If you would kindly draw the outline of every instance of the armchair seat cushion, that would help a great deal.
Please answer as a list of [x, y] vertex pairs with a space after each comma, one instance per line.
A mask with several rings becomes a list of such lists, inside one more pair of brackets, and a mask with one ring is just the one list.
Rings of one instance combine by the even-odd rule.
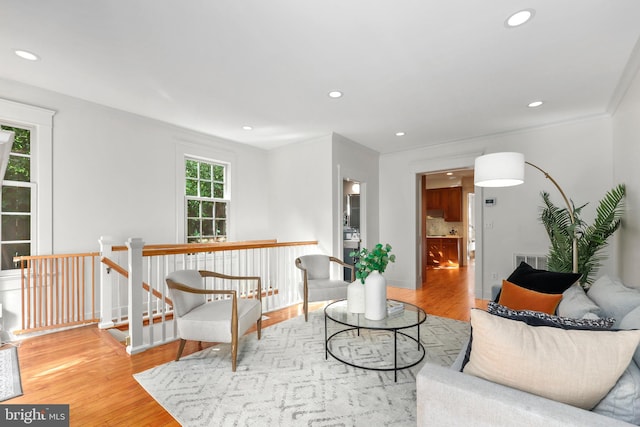
[[[188, 340], [194, 340], [208, 342], [222, 342], [227, 343], [232, 341], [231, 324], [232, 299], [224, 299], [226, 300], [213, 301], [199, 306], [189, 312], [180, 318], [178, 324], [178, 328], [181, 338]], [[262, 316], [260, 300], [254, 299], [244, 299], [238, 298], [238, 335], [240, 336], [254, 324]]]
[[[347, 296], [347, 290], [349, 283], [341, 280], [318, 279], [316, 280], [308, 280], [308, 289], [309, 301], [322, 301], [340, 299], [345, 299]], [[301, 296], [303, 297], [304, 289], [304, 283], [299, 283], [298, 288]]]

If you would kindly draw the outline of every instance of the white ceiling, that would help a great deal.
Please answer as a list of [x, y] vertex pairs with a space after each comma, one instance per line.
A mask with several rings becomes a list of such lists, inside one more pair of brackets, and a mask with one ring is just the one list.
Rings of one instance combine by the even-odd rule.
[[[637, 68], [640, 30], [640, 0], [135, 0], [57, 0], [0, 0], [0, 76], [266, 149], [335, 132], [384, 153], [612, 113]], [[503, 24], [509, 14], [525, 8], [535, 9], [534, 19], [521, 27], [509, 29]], [[41, 56], [40, 62], [24, 61], [13, 54], [14, 49], [27, 49]], [[326, 94], [333, 89], [345, 92], [341, 99], [330, 99]], [[541, 98], [546, 104], [533, 110], [525, 105]], [[394, 136], [397, 131], [407, 132], [403, 138]], [[253, 131], [242, 130], [243, 125], [253, 126]]]

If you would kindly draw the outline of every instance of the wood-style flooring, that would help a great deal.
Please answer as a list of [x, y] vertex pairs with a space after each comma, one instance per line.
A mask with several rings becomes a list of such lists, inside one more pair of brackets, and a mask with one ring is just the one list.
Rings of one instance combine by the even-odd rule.
[[[126, 353], [125, 347], [116, 341], [108, 332], [99, 329], [94, 325], [27, 339], [19, 343], [19, 357], [24, 395], [6, 401], [2, 404], [70, 404], [70, 422], [72, 426], [178, 426], [177, 422], [133, 379], [133, 374], [173, 360], [177, 350], [177, 341], [131, 356]], [[410, 290], [388, 287], [388, 297], [406, 301], [422, 307], [429, 314], [461, 320], [469, 320], [470, 307], [486, 305], [484, 301], [475, 300], [473, 286], [473, 267], [464, 267], [459, 269], [443, 270], [428, 270], [426, 283], [420, 290]], [[301, 305], [267, 313], [269, 319], [263, 322], [263, 327], [300, 315]], [[184, 352], [185, 356], [199, 350], [198, 343], [188, 342]], [[321, 309], [324, 303], [310, 304], [310, 309]]]

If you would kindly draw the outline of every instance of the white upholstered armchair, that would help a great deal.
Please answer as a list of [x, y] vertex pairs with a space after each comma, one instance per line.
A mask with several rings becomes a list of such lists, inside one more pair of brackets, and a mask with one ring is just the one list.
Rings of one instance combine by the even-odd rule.
[[[174, 305], [174, 313], [177, 323], [178, 334], [181, 340], [177, 355], [176, 361], [180, 359], [187, 339], [203, 342], [210, 342], [231, 343], [232, 357], [232, 371], [236, 371], [238, 340], [255, 322], [257, 329], [258, 340], [261, 336], [261, 318], [262, 314], [261, 297], [261, 277], [249, 277], [231, 276], [208, 271], [186, 270], [180, 270], [167, 275], [166, 280]], [[222, 279], [223, 283], [229, 283], [238, 284], [242, 281], [255, 283], [248, 298], [240, 298], [237, 289], [205, 289], [205, 281], [207, 277]], [[211, 296], [222, 297], [212, 299]]]
[[296, 267], [302, 270], [303, 281], [299, 284], [299, 293], [303, 299], [303, 309], [306, 322], [308, 319], [308, 302], [344, 299], [347, 297], [347, 288], [350, 283], [343, 280], [332, 280], [330, 277], [330, 263], [334, 262], [351, 269], [351, 277], [354, 277], [354, 266], [350, 265], [335, 257], [324, 255], [307, 255], [296, 258], [295, 263]]

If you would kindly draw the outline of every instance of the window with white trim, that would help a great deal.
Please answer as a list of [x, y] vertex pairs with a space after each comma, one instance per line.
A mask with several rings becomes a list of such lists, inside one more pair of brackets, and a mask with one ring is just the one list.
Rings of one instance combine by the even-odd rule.
[[31, 256], [32, 248], [32, 237], [34, 233], [36, 222], [36, 184], [31, 179], [31, 130], [14, 126], [1, 125], [1, 129], [14, 132], [15, 136], [9, 160], [2, 184], [0, 196], [0, 260], [1, 270], [11, 270], [19, 267], [13, 260], [15, 256]]
[[187, 243], [202, 243], [226, 241], [228, 234], [229, 193], [228, 188], [228, 165], [224, 163], [191, 157], [185, 157], [185, 183], [186, 239]]

